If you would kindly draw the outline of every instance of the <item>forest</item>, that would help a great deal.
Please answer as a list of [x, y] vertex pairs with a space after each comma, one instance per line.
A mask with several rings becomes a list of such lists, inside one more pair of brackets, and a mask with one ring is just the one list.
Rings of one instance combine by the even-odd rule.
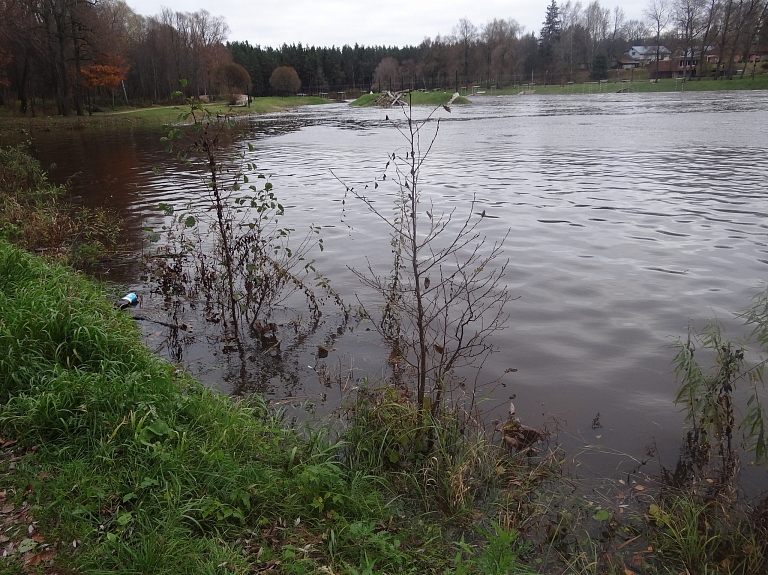
[[571, 0], [542, 6], [542, 29], [528, 31], [513, 19], [494, 19], [478, 25], [463, 17], [449, 32], [426, 38], [417, 46], [367, 46], [363, 44], [325, 47], [299, 45], [261, 46], [257, 39], [228, 42], [229, 29], [226, 20], [203, 9], [195, 12], [177, 12], [165, 7], [155, 16], [138, 15], [122, 0], [0, 0], [0, 104], [23, 115], [36, 115], [36, 108], [54, 105], [59, 115], [84, 114], [98, 108], [93, 101], [142, 105], [168, 102], [184, 78], [186, 96], [216, 95], [224, 91], [233, 62], [245, 68], [251, 80], [238, 89], [257, 97], [279, 93], [269, 82], [276, 67], [294, 67], [300, 80], [299, 93], [361, 92], [371, 90], [452, 88], [474, 84], [503, 86], [526, 81], [556, 83], [602, 78], [631, 45], [665, 45], [674, 55], [707, 56], [708, 72], [732, 78], [737, 62], [768, 47], [768, 0], [649, 0], [642, 19], [627, 19], [622, 7], [606, 8], [597, 0], [585, 5]]

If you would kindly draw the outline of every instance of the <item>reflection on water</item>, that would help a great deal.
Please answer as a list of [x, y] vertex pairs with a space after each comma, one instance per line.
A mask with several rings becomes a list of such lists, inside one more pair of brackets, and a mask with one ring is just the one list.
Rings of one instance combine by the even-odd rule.
[[[510, 260], [507, 283], [518, 299], [510, 304], [511, 324], [495, 341], [501, 350], [486, 366], [489, 381], [502, 376], [502, 384], [490, 391], [485, 409], [500, 416], [513, 393], [518, 411], [532, 425], [553, 415], [567, 423], [565, 440], [573, 445], [598, 444], [606, 450], [640, 454], [655, 439], [662, 457], [674, 456], [682, 417], [670, 403], [675, 387], [667, 345], [688, 328], [716, 317], [733, 329], [734, 317], [764, 285], [768, 263], [768, 202], [765, 198], [768, 150], [768, 92], [655, 94], [611, 94], [559, 97], [487, 97], [449, 113], [438, 110], [439, 134], [422, 174], [425, 197], [439, 211], [469, 212], [473, 196], [476, 211], [486, 210], [481, 229], [491, 240], [512, 229], [505, 251]], [[347, 267], [365, 268], [367, 259], [382, 273], [389, 264], [388, 230], [360, 205], [342, 201], [345, 192], [330, 170], [351, 185], [363, 187], [381, 173], [389, 153], [406, 143], [384, 116], [398, 117], [398, 111], [354, 108], [336, 104], [253, 118], [245, 128], [245, 137], [256, 149], [249, 156], [270, 179], [287, 210], [286, 223], [300, 230], [312, 223], [322, 226], [326, 249], [315, 262], [349, 304], [374, 302]], [[158, 134], [137, 129], [127, 134], [77, 132], [34, 142], [43, 163], [57, 162], [57, 179], [80, 170], [71, 192], [85, 203], [110, 204], [125, 215], [138, 239], [141, 227], [163, 223], [155, 208], [159, 202], [202, 203], [198, 179], [165, 153]], [[273, 375], [253, 386], [279, 399], [288, 394], [335, 406], [340, 396], [316, 370], [342, 371], [351, 364], [357, 376], [376, 376], [383, 368], [385, 352], [363, 322], [338, 329], [338, 322], [328, 316], [311, 343], [282, 358], [292, 374], [288, 386]], [[197, 338], [184, 357], [201, 378], [230, 392], [228, 359], [205, 345], [206, 322], [196, 322]], [[113, 278], [145, 292], [135, 267], [112, 271]], [[382, 211], [391, 203], [393, 189], [383, 185], [374, 192]], [[150, 343], [159, 345], [166, 332], [145, 324]], [[603, 425], [599, 440], [589, 426], [598, 411]], [[313, 355], [319, 341], [332, 350], [323, 361]], [[593, 464], [603, 471], [616, 463], [596, 456]], [[163, 303], [146, 295], [144, 314]]]

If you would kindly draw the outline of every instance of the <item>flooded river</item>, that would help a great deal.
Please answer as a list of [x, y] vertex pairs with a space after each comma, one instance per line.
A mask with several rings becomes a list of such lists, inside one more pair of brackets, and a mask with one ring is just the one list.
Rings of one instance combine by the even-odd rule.
[[[717, 93], [609, 94], [560, 97], [485, 97], [434, 115], [440, 120], [438, 137], [421, 173], [424, 195], [439, 210], [467, 214], [474, 195], [477, 211], [487, 211], [479, 228], [491, 240], [510, 232], [504, 251], [510, 262], [505, 280], [515, 300], [509, 304], [510, 324], [493, 340], [500, 350], [484, 367], [485, 381], [501, 378], [482, 405], [490, 419], [504, 416], [511, 395], [525, 424], [560, 421], [560, 439], [586, 470], [608, 475], [635, 465], [624, 453], [641, 460], [654, 442], [662, 459], [671, 464], [680, 445], [682, 415], [672, 402], [676, 388], [669, 344], [715, 317], [735, 335], [745, 333], [734, 318], [765, 285], [768, 274], [768, 92]], [[384, 117], [400, 112], [335, 104], [249, 119], [238, 145], [250, 141], [259, 171], [268, 174], [286, 208], [285, 222], [300, 231], [311, 223], [321, 226], [326, 250], [315, 261], [348, 303], [376, 303], [348, 268], [371, 264], [383, 274], [391, 263], [387, 229], [362, 207], [348, 198], [342, 214], [343, 188], [330, 171], [351, 185], [363, 186], [381, 173], [388, 156], [406, 142]], [[201, 204], [200, 182], [165, 151], [158, 133], [139, 129], [129, 132], [79, 132], [36, 138], [33, 149], [45, 165], [55, 162], [54, 178], [61, 180], [75, 172], [71, 193], [85, 204], [111, 205], [126, 217], [136, 249], [141, 245], [142, 227], [159, 227], [158, 202]], [[283, 359], [292, 374], [287, 380], [254, 378], [253, 388], [279, 402], [289, 396], [298, 401], [310, 400], [322, 414], [338, 406], [345, 392], [318, 376], [317, 343], [333, 346], [321, 369], [337, 374], [353, 367], [354, 378], [381, 376], [387, 351], [364, 323], [352, 322], [339, 331], [339, 320], [330, 312], [312, 341]], [[227, 392], [252, 390], [228, 376], [227, 358], [206, 343], [204, 321], [189, 319], [197, 333], [178, 354], [198, 378]], [[138, 267], [130, 263], [112, 268], [105, 277], [144, 294], [143, 313], [151, 315], [162, 301], [151, 296]], [[174, 358], [162, 327], [143, 322], [149, 345]], [[377, 202], [385, 211], [392, 200], [383, 185]], [[591, 428], [599, 413], [600, 429]]]

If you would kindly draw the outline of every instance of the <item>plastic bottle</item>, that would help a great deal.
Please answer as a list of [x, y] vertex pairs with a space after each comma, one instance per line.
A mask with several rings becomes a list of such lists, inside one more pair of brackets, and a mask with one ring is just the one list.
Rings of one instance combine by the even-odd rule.
[[137, 295], [132, 292], [127, 294], [127, 295], [120, 299], [119, 304], [120, 309], [124, 309], [137, 303], [138, 299]]

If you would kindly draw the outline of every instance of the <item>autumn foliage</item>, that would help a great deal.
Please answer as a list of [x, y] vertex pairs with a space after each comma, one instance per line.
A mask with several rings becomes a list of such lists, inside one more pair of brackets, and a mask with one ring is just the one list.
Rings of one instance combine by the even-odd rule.
[[111, 91], [120, 84], [125, 78], [129, 67], [125, 65], [121, 66], [109, 64], [107, 65], [95, 65], [84, 66], [81, 70], [81, 80], [84, 86], [88, 88], [100, 87]]

